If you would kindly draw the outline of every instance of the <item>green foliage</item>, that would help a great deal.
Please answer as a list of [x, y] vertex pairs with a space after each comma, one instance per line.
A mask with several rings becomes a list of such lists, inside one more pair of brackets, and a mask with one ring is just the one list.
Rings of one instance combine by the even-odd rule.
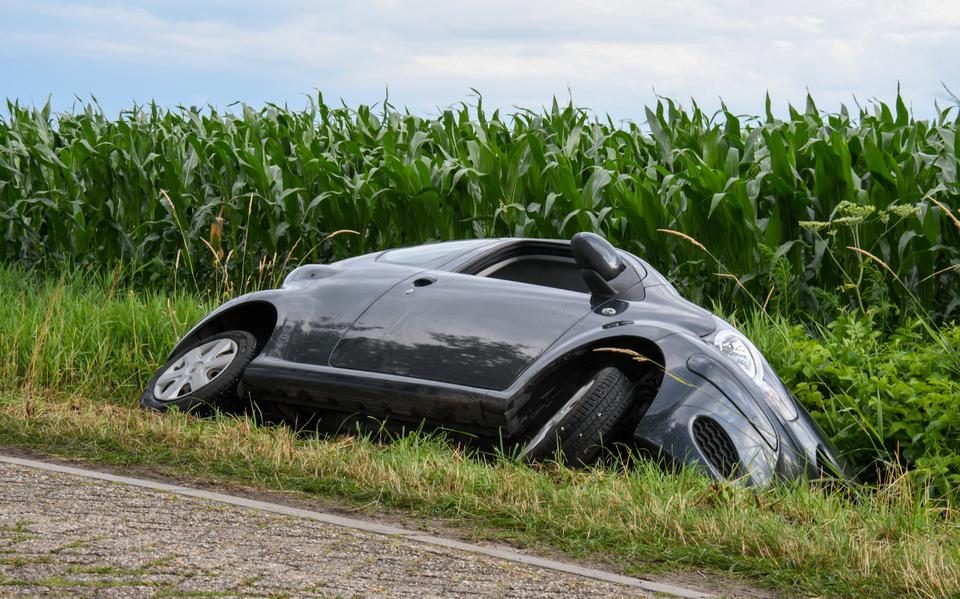
[[772, 327], [768, 318], [752, 317], [744, 328], [768, 358], [774, 368], [837, 445], [843, 455], [869, 480], [876, 479], [880, 471], [893, 464], [912, 469], [939, 494], [960, 488], [960, 351], [960, 325], [933, 330], [922, 318], [907, 318], [889, 334], [876, 324], [877, 310], [871, 310], [865, 317], [845, 312], [827, 326], [816, 326], [814, 337], [802, 326], [781, 321]]
[[[714, 275], [732, 272], [754, 296], [764, 298], [778, 281], [791, 286], [787, 294], [774, 294], [784, 310], [834, 310], [822, 301], [839, 290], [843, 306], [870, 307], [861, 285], [871, 259], [847, 247], [861, 247], [883, 261], [904, 283], [888, 276], [875, 291], [896, 306], [914, 305], [913, 295], [937, 320], [959, 309], [960, 222], [950, 218], [959, 212], [957, 110], [942, 110], [934, 120], [913, 120], [898, 97], [895, 110], [880, 102], [856, 115], [820, 113], [810, 98], [804, 113], [790, 108], [788, 120], [736, 116], [724, 110], [714, 116], [664, 100], [646, 111], [647, 124], [614, 124], [570, 105], [506, 115], [464, 105], [428, 119], [392, 109], [332, 107], [319, 97], [302, 112], [275, 106], [223, 114], [213, 109], [137, 107], [111, 120], [94, 106], [54, 116], [47, 105], [35, 110], [9, 102], [0, 130], [0, 261], [109, 268], [119, 261], [133, 280], [162, 287], [181, 280], [196, 288], [226, 284], [230, 290], [274, 283], [284, 270], [300, 261], [324, 261], [379, 249], [440, 239], [512, 235], [565, 238], [580, 230], [597, 231], [668, 273], [693, 301], [720, 300], [729, 308], [751, 302], [736, 281]], [[658, 229], [678, 230], [702, 242], [723, 265], [686, 240]], [[327, 237], [344, 228], [358, 233]]]

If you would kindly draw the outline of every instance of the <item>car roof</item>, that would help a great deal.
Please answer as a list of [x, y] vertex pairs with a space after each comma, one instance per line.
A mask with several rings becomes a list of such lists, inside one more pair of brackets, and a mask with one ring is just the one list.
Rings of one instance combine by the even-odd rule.
[[[334, 263], [341, 266], [359, 262], [380, 262], [419, 267], [424, 269], [456, 272], [492, 252], [501, 250], [512, 245], [532, 243], [547, 244], [557, 247], [567, 247], [571, 244], [569, 239], [531, 238], [500, 237], [480, 239], [430, 242], [425, 244], [390, 249], [345, 259]], [[446, 252], [441, 251], [422, 260], [392, 262], [389, 256], [393, 253], [403, 251], [414, 251], [420, 249], [440, 249], [446, 247], [451, 249]], [[657, 273], [657, 284], [663, 284], [667, 281], [643, 259], [620, 248], [617, 248], [639, 272], [641, 279], [646, 280], [650, 272]]]
[[455, 270], [459, 265], [476, 257], [506, 246], [523, 243], [535, 242], [569, 246], [569, 240], [557, 240], [526, 238], [489, 238], [483, 239], [462, 240], [430, 243], [387, 250], [371, 256], [375, 261], [444, 270]]
[[[528, 244], [538, 246], [548, 253], [551, 246], [555, 248], [567, 248], [571, 243], [569, 239], [531, 238], [490, 238], [490, 243], [481, 245], [471, 251], [461, 252], [441, 264], [430, 268], [459, 272], [462, 268], [469, 267], [482, 260], [484, 256], [503, 250], [513, 245], [523, 245]], [[656, 272], [647, 262], [632, 253], [615, 246], [616, 250], [636, 269], [641, 279], [645, 281], [651, 271]], [[658, 283], [662, 282], [662, 275], [658, 274]]]

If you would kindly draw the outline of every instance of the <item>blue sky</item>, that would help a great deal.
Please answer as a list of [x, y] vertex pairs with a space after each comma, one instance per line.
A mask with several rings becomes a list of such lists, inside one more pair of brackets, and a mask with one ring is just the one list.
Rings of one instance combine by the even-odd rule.
[[678, 1], [507, 2], [390, 0], [341, 2], [274, 1], [259, 3], [212, 1], [125, 2], [0, 2], [0, 96], [37, 104], [51, 95], [56, 108], [68, 108], [76, 97], [96, 96], [108, 113], [153, 99], [164, 105], [209, 103], [221, 107], [238, 100], [259, 106], [268, 101], [298, 107], [318, 88], [328, 100], [373, 104], [382, 100], [388, 87], [392, 104], [426, 115], [461, 101], [473, 102], [471, 87], [483, 92], [485, 104], [539, 108], [556, 96], [616, 117], [643, 121], [643, 108], [659, 94], [714, 109], [722, 98], [735, 112], [760, 114], [767, 90], [782, 113], [788, 101], [802, 106], [808, 88], [822, 109], [835, 110], [845, 101], [893, 98], [898, 84], [917, 115], [930, 116], [937, 100], [943, 107], [954, 103], [940, 83], [960, 94], [960, 2], [933, 0], [903, 1]]

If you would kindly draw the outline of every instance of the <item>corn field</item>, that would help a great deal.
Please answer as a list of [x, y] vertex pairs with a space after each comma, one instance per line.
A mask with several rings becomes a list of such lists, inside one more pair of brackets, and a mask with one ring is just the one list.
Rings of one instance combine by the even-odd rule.
[[570, 105], [506, 115], [466, 104], [427, 119], [386, 106], [332, 107], [319, 95], [302, 111], [272, 105], [221, 112], [214, 109], [137, 107], [110, 118], [94, 105], [61, 114], [8, 101], [0, 125], [0, 261], [42, 267], [117, 270], [140, 284], [160, 287], [176, 281], [202, 289], [225, 282], [236, 292], [276, 282], [284, 271], [303, 261], [327, 261], [385, 248], [446, 239], [499, 236], [568, 237], [581, 230], [597, 231], [667, 273], [692, 300], [721, 302], [726, 310], [762, 303], [786, 312], [818, 313], [831, 307], [883, 305], [922, 310], [939, 321], [960, 314], [960, 211], [958, 106], [940, 110], [932, 120], [913, 119], [900, 97], [892, 107], [878, 102], [856, 112], [822, 113], [809, 98], [803, 112], [791, 107], [785, 120], [774, 117], [768, 100], [764, 117], [744, 117], [721, 111], [712, 115], [665, 100], [646, 110], [646, 123], [615, 123]]

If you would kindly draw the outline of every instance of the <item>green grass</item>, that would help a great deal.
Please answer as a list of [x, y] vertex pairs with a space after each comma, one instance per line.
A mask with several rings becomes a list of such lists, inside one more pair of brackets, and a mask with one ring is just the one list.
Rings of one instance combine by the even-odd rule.
[[[960, 325], [932, 328], [921, 318], [904, 319], [898, 328], [888, 333], [874, 323], [873, 314], [846, 313], [829, 325], [812, 328], [753, 311], [736, 323], [752, 338], [787, 384], [836, 443], [842, 454], [870, 481], [893, 463], [912, 470], [911, 476], [925, 481], [935, 495], [955, 494], [960, 487], [960, 435], [956, 434], [960, 407]], [[136, 292], [112, 279], [68, 275], [56, 280], [0, 266], [0, 381], [19, 381], [33, 390], [55, 390], [114, 401], [123, 398], [126, 406], [135, 407], [140, 390], [181, 336], [216, 304], [182, 293]]]
[[0, 267], [0, 321], [2, 328], [0, 339], [0, 381], [19, 381], [35, 389], [58, 389], [110, 398], [126, 397], [130, 406], [136, 390], [146, 381], [155, 365], [163, 362], [178, 338], [215, 306], [184, 294], [138, 293], [129, 288], [118, 288], [113, 279], [84, 285], [82, 273], [66, 276], [63, 280], [47, 279], [15, 269]]
[[[782, 312], [829, 314], [837, 305], [867, 308], [878, 295], [902, 308], [916, 306], [913, 297], [938, 321], [960, 309], [960, 216], [958, 107], [939, 110], [933, 120], [914, 120], [899, 96], [892, 106], [876, 103], [856, 113], [823, 114], [809, 97], [803, 110], [789, 109], [787, 118], [738, 116], [725, 111], [712, 115], [665, 100], [646, 112], [646, 122], [616, 124], [570, 105], [506, 115], [466, 105], [426, 118], [387, 107], [333, 107], [318, 96], [306, 110], [241, 107], [235, 115], [209, 109], [136, 107], [112, 119], [92, 105], [62, 115], [9, 102], [0, 130], [0, 262], [105, 269], [122, 262], [127, 278], [160, 287], [182, 286], [245, 289], [274, 281], [299, 260], [320, 261], [429, 240], [509, 235], [568, 238], [577, 231], [595, 230], [669, 274], [693, 300], [722, 300], [725, 306], [752, 305], [742, 288], [763, 299], [772, 289]], [[876, 255], [900, 279], [872, 277], [873, 260], [857, 249]], [[665, 230], [681, 231], [708, 246], [722, 265], [689, 243]]]
[[144, 413], [136, 407], [140, 388], [180, 333], [211, 306], [184, 295], [166, 297], [76, 275], [52, 282], [9, 269], [0, 269], [0, 443], [108, 463], [153, 465], [206, 478], [222, 479], [348, 501], [363, 509], [389, 508], [474, 529], [479, 536], [507, 539], [613, 563], [634, 574], [674, 568], [714, 569], [800, 594], [856, 596], [945, 596], [960, 593], [960, 519], [953, 505], [929, 496], [923, 481], [909, 474], [878, 486], [833, 491], [809, 484], [783, 485], [760, 491], [711, 482], [691, 472], [667, 473], [648, 461], [618, 462], [578, 471], [551, 464], [531, 468], [506, 458], [480, 456], [437, 435], [412, 434], [385, 445], [365, 436], [317, 437], [299, 436], [284, 426], [261, 426], [247, 418], [223, 417], [202, 419], [182, 413]]

